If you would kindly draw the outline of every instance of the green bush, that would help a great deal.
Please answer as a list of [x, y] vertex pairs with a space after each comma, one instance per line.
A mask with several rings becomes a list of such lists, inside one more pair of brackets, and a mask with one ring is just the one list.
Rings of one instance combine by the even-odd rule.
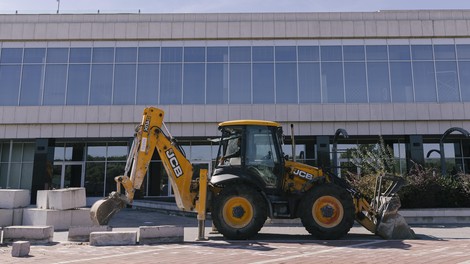
[[405, 178], [407, 181], [407, 185], [398, 193], [400, 197], [402, 205], [402, 208], [447, 208], [470, 207], [470, 179], [469, 175], [442, 176], [442, 175], [430, 169], [423, 169], [421, 166], [415, 165], [415, 167]]

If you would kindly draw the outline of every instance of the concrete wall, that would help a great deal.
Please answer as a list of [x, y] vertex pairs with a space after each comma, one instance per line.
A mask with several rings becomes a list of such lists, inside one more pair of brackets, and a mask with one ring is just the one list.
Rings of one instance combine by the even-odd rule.
[[132, 39], [167, 40], [196, 39], [235, 39], [334, 38], [393, 37], [401, 38], [408, 37], [454, 37], [468, 36], [470, 32], [470, 10], [423, 10], [416, 11], [345, 12], [341, 13], [259, 13], [205, 14], [81, 14], [2, 15], [0, 17], [0, 39], [9, 40], [109, 40]]
[[[374, 135], [433, 134], [440, 135], [449, 128], [455, 126], [466, 128], [470, 127], [470, 103], [450, 103], [446, 104], [428, 103], [396, 103], [392, 104], [301, 104], [289, 105], [285, 104], [275, 105], [179, 105], [161, 106], [165, 111], [165, 120], [173, 136], [218, 136], [217, 124], [223, 121], [235, 119], [261, 119], [277, 121], [282, 123], [287, 132], [291, 122], [296, 124], [296, 135], [332, 135], [337, 128], [341, 127], [346, 129], [350, 135]], [[40, 106], [35, 107], [0, 107], [0, 138], [32, 138], [119, 137], [132, 137], [136, 126], [140, 121], [144, 106]]]

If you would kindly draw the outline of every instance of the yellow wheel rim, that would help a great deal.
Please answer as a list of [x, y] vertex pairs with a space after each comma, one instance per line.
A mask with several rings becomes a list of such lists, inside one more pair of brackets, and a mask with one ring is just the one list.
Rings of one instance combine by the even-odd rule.
[[336, 198], [332, 196], [323, 196], [316, 200], [312, 207], [312, 215], [314, 219], [317, 224], [324, 228], [332, 228], [338, 225], [342, 221], [344, 214], [344, 210], [342, 205], [340, 201]]
[[223, 218], [227, 224], [234, 228], [242, 228], [248, 225], [252, 219], [254, 214], [253, 208], [250, 202], [246, 198], [240, 197], [231, 197], [225, 204], [223, 208]]

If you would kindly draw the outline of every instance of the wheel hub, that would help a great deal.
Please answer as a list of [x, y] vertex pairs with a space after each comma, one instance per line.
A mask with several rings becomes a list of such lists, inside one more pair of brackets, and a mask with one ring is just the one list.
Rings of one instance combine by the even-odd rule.
[[232, 209], [232, 213], [233, 217], [241, 219], [246, 212], [245, 211], [242, 206], [237, 206]]
[[321, 210], [322, 216], [326, 218], [331, 218], [334, 214], [334, 208], [332, 206], [328, 205], [327, 205], [321, 208]]

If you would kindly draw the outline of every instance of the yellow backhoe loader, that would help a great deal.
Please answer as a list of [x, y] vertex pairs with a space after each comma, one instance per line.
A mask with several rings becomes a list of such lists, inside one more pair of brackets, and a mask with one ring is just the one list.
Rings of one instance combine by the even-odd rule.
[[[215, 229], [228, 239], [248, 239], [257, 234], [263, 226], [268, 217], [272, 219], [284, 218], [289, 219], [299, 218], [308, 232], [318, 239], [339, 239], [348, 233], [355, 220], [373, 233], [377, 234], [387, 239], [396, 238], [412, 238], [414, 233], [397, 213], [396, 199], [394, 195], [402, 183], [398, 178], [391, 176], [379, 177], [376, 191], [376, 198], [370, 203], [344, 180], [318, 168], [290, 160], [282, 153], [283, 135], [281, 125], [275, 122], [256, 120], [238, 120], [219, 123], [220, 138], [216, 139], [219, 143], [219, 149], [213, 174], [208, 177], [206, 170], [195, 171], [194, 167], [169, 133], [163, 121], [164, 113], [161, 109], [150, 107], [144, 109], [142, 120], [136, 131], [134, 140], [123, 175], [116, 177], [117, 190], [105, 198], [96, 202], [91, 209], [91, 218], [98, 225], [106, 224], [115, 213], [133, 201], [135, 190], [140, 189], [154, 151], [157, 150], [168, 176], [173, 189], [177, 206], [183, 211], [197, 211], [199, 223], [202, 228], [207, 213], [210, 213]], [[385, 181], [390, 182], [385, 190], [381, 190]], [[204, 234], [200, 227], [199, 236]], [[124, 194], [121, 190], [122, 185], [125, 190]]]

